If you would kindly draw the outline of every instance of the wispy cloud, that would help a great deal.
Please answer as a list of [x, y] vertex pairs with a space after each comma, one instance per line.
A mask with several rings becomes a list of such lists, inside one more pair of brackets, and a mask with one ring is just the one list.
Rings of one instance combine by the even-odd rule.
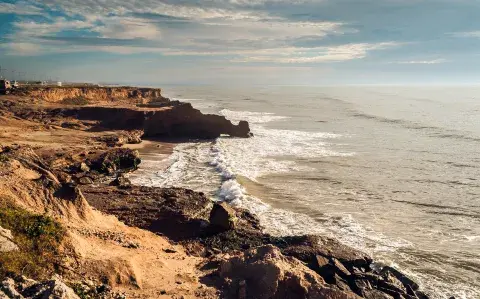
[[441, 58], [442, 59], [424, 60], [414, 60], [400, 61], [394, 62], [392, 63], [401, 64], [428, 64], [426, 65], [433, 64], [440, 64], [448, 62], [448, 60]]
[[6, 14], [27, 15], [41, 15], [44, 11], [43, 9], [39, 7], [25, 1], [19, 1], [15, 3], [2, 3], [0, 6], [0, 14]]
[[476, 38], [480, 38], [480, 30], [476, 31], [472, 31], [460, 32], [457, 32], [450, 34], [454, 36], [454, 37], [467, 38], [471, 37]]
[[[145, 0], [139, 5], [137, 1], [117, 0], [106, 1], [100, 0], [89, 0], [88, 5], [75, 1], [45, 0], [41, 3], [46, 10], [42, 12], [46, 19], [24, 18], [13, 23], [14, 33], [8, 36], [11, 42], [1, 46], [11, 55], [33, 55], [37, 54], [94, 51], [130, 54], [135, 53], [159, 53], [166, 55], [210, 56], [222, 61], [300, 64], [338, 62], [364, 58], [372, 51], [384, 50], [401, 45], [392, 41], [370, 43], [364, 42], [339, 44], [332, 46], [322, 44], [324, 39], [333, 36], [339, 36], [359, 33], [346, 22], [325, 20], [305, 21], [274, 14], [269, 11], [256, 8], [276, 4], [287, 5], [300, 5], [304, 3], [318, 3], [323, 2], [314, 0], [297, 1], [275, 0], [237, 0], [221, 1], [217, 0], [195, 1], [182, 1], [180, 5], [169, 1]], [[294, 42], [302, 39], [313, 41], [309, 47], [297, 47]], [[22, 6], [38, 11], [39, 7], [22, 2]], [[18, 5], [10, 4], [8, 10], [12, 10]], [[52, 10], [60, 13], [50, 14]]]

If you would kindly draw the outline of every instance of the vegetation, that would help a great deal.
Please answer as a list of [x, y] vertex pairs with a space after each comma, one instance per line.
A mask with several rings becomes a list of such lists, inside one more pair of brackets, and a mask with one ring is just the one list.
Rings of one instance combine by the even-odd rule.
[[7, 162], [9, 159], [7, 155], [3, 153], [0, 153], [0, 163]]
[[80, 106], [87, 105], [91, 102], [88, 99], [82, 96], [76, 96], [78, 97], [66, 98], [62, 101], [63, 104], [68, 105], [76, 105]]
[[36, 279], [46, 279], [56, 272], [62, 258], [60, 247], [65, 235], [65, 230], [60, 224], [48, 216], [33, 214], [20, 208], [9, 206], [5, 204], [0, 204], [0, 226], [12, 231], [14, 241], [20, 249], [19, 251], [6, 253], [0, 253], [0, 278], [9, 275], [26, 275], [31, 278]]

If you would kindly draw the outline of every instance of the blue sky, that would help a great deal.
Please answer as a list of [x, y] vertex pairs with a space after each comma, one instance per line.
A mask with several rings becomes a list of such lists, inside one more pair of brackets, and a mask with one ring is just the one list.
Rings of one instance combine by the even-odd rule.
[[[0, 67], [9, 70], [14, 69], [40, 79], [47, 77], [70, 81], [107, 82], [156, 85], [167, 84], [297, 84], [319, 85], [344, 84], [480, 84], [480, 0], [202, 0], [69, 0], [54, 0], [33, 1], [25, 0], [0, 0]], [[3, 73], [11, 77], [10, 70]]]

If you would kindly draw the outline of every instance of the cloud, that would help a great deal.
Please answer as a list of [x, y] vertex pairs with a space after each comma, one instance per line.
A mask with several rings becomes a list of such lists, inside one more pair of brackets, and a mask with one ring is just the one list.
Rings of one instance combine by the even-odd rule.
[[[47, 10], [43, 11], [44, 20], [23, 18], [13, 23], [14, 33], [7, 37], [12, 45], [3, 47], [10, 55], [27, 55], [93, 51], [128, 54], [137, 53], [157, 53], [168, 56], [213, 56], [217, 61], [256, 62], [290, 64], [302, 64], [346, 61], [365, 58], [370, 51], [383, 50], [400, 45], [390, 42], [358, 43], [348, 43], [331, 46], [325, 45], [324, 39], [334, 36], [357, 34], [359, 31], [340, 21], [329, 21], [325, 20], [303, 21], [274, 14], [267, 9], [257, 9], [258, 6], [267, 7], [272, 4], [297, 5], [304, 3], [317, 3], [322, 1], [250, 0], [159, 1], [155, 0], [134, 1], [120, 0], [89, 0], [87, 5], [82, 1], [43, 0], [42, 4]], [[294, 43], [302, 40], [308, 40], [310, 45], [302, 47]], [[18, 52], [13, 44], [23, 44], [24, 49]], [[26, 45], [36, 45], [36, 51], [28, 50]]]
[[475, 31], [459, 32], [453, 33], [451, 34], [455, 37], [466, 38], [472, 38], [470, 37], [476, 38], [480, 38], [480, 30], [479, 31]]
[[11, 42], [13, 43], [0, 44], [0, 48], [6, 49], [8, 51], [15, 54], [20, 56], [31, 55], [37, 55], [41, 51], [41, 47], [37, 44], [20, 42]]
[[403, 61], [399, 61], [393, 63], [400, 64], [440, 64], [448, 62], [448, 60], [444, 59], [434, 59], [432, 60], [417, 60]]
[[43, 11], [43, 9], [33, 5], [27, 2], [21, 1], [19, 1], [15, 3], [2, 3], [0, 6], [0, 14], [6, 14], [27, 15], [41, 15]]
[[132, 18], [112, 17], [113, 18], [104, 19], [105, 24], [102, 26], [98, 26], [91, 31], [100, 33], [102, 37], [106, 38], [125, 39], [136, 39], [134, 38], [153, 40], [161, 37], [160, 29], [156, 25], [149, 22], [145, 20], [136, 18]]
[[399, 43], [389, 42], [385, 43], [369, 44], [367, 43], [351, 44], [327, 47], [303, 48], [285, 48], [280, 55], [274, 51], [252, 52], [252, 54], [261, 54], [256, 56], [246, 56], [244, 60], [239, 60], [245, 62], [265, 62], [288, 63], [316, 63], [335, 62], [346, 61], [356, 59], [361, 59], [367, 56], [369, 51], [378, 50], [399, 46]]

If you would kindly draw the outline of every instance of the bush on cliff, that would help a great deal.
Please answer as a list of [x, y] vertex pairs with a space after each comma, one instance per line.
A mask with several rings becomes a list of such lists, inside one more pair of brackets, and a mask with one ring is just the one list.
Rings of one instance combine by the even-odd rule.
[[15, 243], [21, 249], [18, 251], [0, 253], [0, 277], [4, 277], [8, 275], [27, 275], [32, 278], [37, 279], [45, 279], [50, 278], [53, 273], [57, 272], [61, 257], [60, 247], [65, 235], [65, 230], [60, 224], [48, 216], [33, 214], [20, 208], [14, 207], [1, 203], [0, 206], [0, 226], [12, 231]]
[[82, 96], [76, 96], [78, 97], [65, 98], [62, 102], [63, 104], [68, 105], [76, 105], [80, 106], [87, 105], [91, 102], [88, 99]]

